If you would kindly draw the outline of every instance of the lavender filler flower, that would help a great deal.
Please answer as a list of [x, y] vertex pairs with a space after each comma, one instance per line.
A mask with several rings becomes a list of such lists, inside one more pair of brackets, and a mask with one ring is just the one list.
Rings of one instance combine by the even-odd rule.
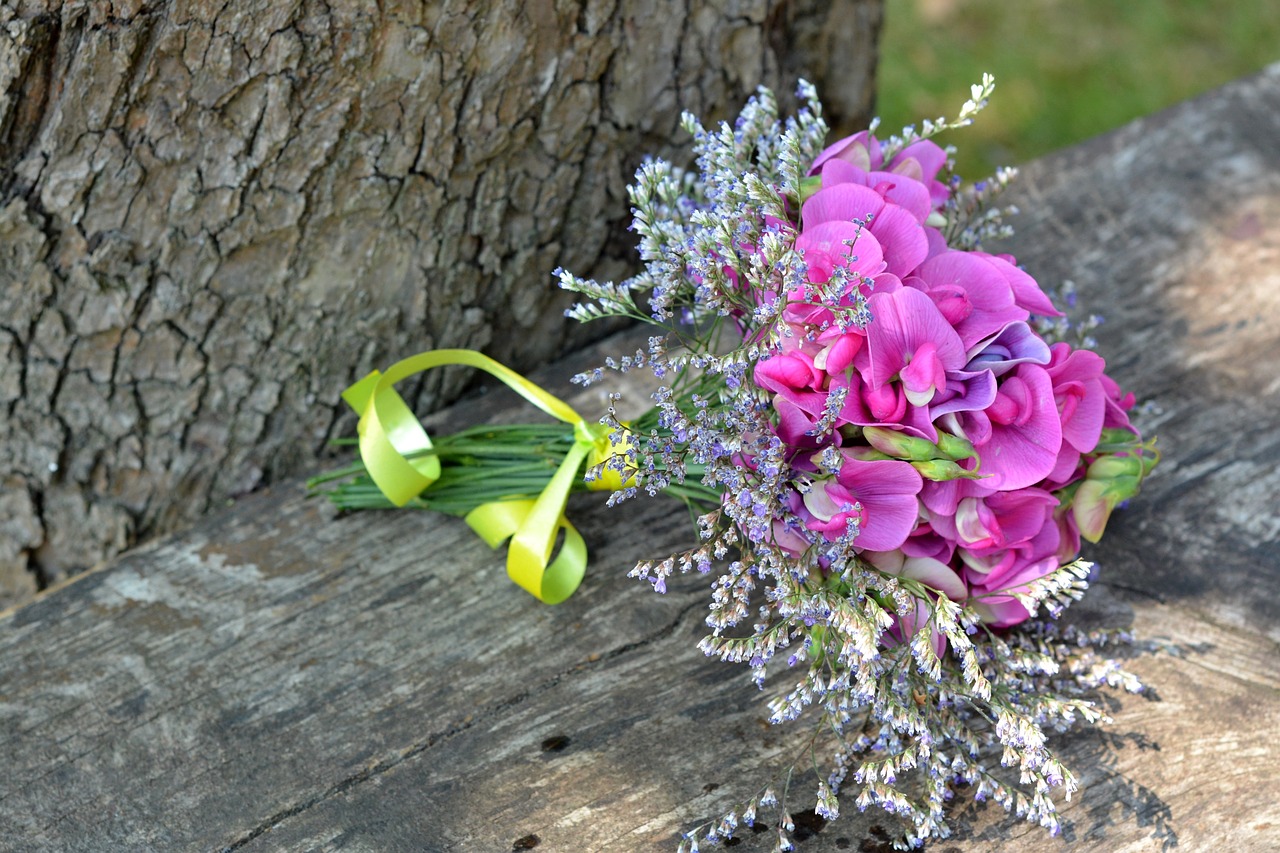
[[[929, 140], [940, 131], [968, 125], [994, 89], [987, 75], [953, 121], [939, 119], [881, 141], [872, 129], [824, 147], [826, 129], [813, 87], [800, 84], [804, 110], [782, 122], [772, 94], [762, 89], [733, 124], [710, 131], [685, 115], [698, 152], [696, 173], [656, 160], [642, 165], [629, 192], [645, 270], [621, 284], [597, 283], [558, 270], [560, 284], [586, 297], [568, 313], [582, 322], [615, 315], [643, 320], [658, 328], [647, 349], [607, 368], [649, 367], [663, 382], [652, 417], [627, 428], [610, 413], [621, 452], [604, 464], [634, 481], [609, 499], [618, 504], [641, 490], [719, 496], [699, 519], [701, 541], [687, 551], [639, 564], [632, 573], [663, 593], [670, 574], [694, 570], [714, 577], [703, 652], [750, 668], [756, 683], [785, 680], [768, 704], [772, 723], [808, 718], [830, 762], [816, 789], [816, 814], [833, 820], [843, 802], [883, 809], [901, 818], [900, 848], [949, 835], [944, 804], [958, 794], [988, 800], [1058, 833], [1053, 789], [1072, 795], [1078, 783], [1047, 746], [1047, 734], [1106, 719], [1091, 697], [1103, 684], [1140, 692], [1139, 680], [1101, 650], [1124, 636], [1057, 626], [1053, 619], [1085, 590], [1092, 565], [1078, 559], [1081, 538], [1097, 542], [1114, 507], [1134, 494], [1159, 457], [1128, 421], [1134, 397], [1122, 393], [1083, 338], [1096, 320], [1075, 329], [1013, 257], [983, 253], [983, 241], [1009, 232], [992, 200], [1014, 175], [1011, 169], [969, 188], [951, 174], [950, 152]], [[778, 850], [791, 849], [790, 770], [780, 796], [768, 787], [721, 818], [687, 833], [680, 850], [731, 837], [774, 807]]]

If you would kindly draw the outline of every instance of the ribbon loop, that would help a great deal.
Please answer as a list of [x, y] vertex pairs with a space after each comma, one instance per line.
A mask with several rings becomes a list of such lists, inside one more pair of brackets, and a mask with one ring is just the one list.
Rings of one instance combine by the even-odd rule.
[[[402, 507], [441, 477], [441, 467], [427, 432], [393, 386], [402, 379], [434, 367], [450, 365], [472, 366], [494, 376], [545, 413], [573, 427], [575, 442], [551, 479], [536, 500], [519, 499], [486, 503], [473, 509], [464, 520], [494, 549], [510, 538], [506, 569], [512, 580], [543, 602], [554, 604], [567, 599], [582, 581], [587, 557], [585, 542], [563, 514], [567, 500], [584, 458], [592, 467], [626, 451], [626, 442], [617, 450], [609, 439], [609, 427], [585, 422], [570, 406], [501, 363], [473, 350], [447, 349], [426, 352], [401, 360], [384, 372], [374, 371], [342, 392], [342, 397], [360, 416], [358, 430], [360, 452], [371, 479], [391, 502]], [[619, 472], [606, 468], [587, 486], [597, 490], [613, 490], [624, 487]], [[558, 532], [564, 531], [564, 540], [555, 561], [550, 560]]]

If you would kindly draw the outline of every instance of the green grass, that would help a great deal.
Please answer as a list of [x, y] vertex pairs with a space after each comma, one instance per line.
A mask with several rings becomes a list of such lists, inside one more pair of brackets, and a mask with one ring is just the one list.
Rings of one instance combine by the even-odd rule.
[[979, 116], [974, 127], [948, 134], [939, 141], [959, 147], [958, 168], [966, 178], [982, 178], [998, 165], [1020, 163], [1103, 132], [1280, 60], [1280, 16], [1271, 0], [929, 0], [886, 0], [886, 24], [880, 45], [878, 114], [882, 116], [882, 136], [926, 117], [953, 116], [983, 71], [994, 73], [998, 85], [990, 107]]

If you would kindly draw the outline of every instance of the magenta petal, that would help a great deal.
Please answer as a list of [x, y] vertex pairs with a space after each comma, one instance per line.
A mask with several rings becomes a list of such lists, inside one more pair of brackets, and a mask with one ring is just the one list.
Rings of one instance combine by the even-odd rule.
[[957, 480], [937, 482], [929, 481], [924, 483], [921, 493], [921, 500], [931, 515], [944, 516], [955, 516], [960, 500], [972, 497], [983, 498], [995, 493], [983, 480]]
[[935, 344], [926, 341], [917, 349], [899, 375], [908, 400], [914, 406], [926, 406], [940, 390], [945, 389], [946, 381], [946, 370], [938, 358]]
[[915, 160], [918, 164], [922, 174], [922, 179], [933, 179], [945, 165], [947, 158], [946, 150], [930, 140], [920, 140], [907, 146], [894, 157], [889, 166], [889, 171], [898, 172], [903, 162], [907, 160]]
[[878, 551], [893, 550], [901, 546], [914, 528], [919, 516], [917, 496], [922, 486], [922, 478], [909, 463], [897, 461], [866, 461], [846, 459], [838, 476], [839, 483], [850, 491], [862, 505], [865, 518], [856, 542], [857, 548]]
[[955, 550], [954, 537], [948, 538], [943, 536], [933, 529], [930, 523], [920, 522], [900, 548], [907, 557], [930, 557], [950, 566]]
[[807, 200], [802, 207], [802, 218], [803, 230], [807, 230], [828, 221], [849, 222], [855, 220], [864, 223], [870, 223], [886, 205], [883, 197], [868, 187], [857, 183], [842, 183], [819, 191]]
[[1017, 305], [1035, 314], [1043, 316], [1063, 316], [1062, 312], [1058, 311], [1033, 278], [1014, 264], [1012, 256], [1006, 255], [997, 256], [975, 251], [973, 254], [989, 262], [1007, 281], [1013, 294]]
[[816, 418], [812, 416], [786, 398], [779, 395], [774, 397], [773, 406], [779, 417], [779, 421], [776, 431], [779, 438], [792, 449], [813, 448], [819, 444], [818, 438], [807, 433], [815, 428]]
[[867, 300], [873, 319], [867, 328], [870, 365], [870, 383], [874, 386], [884, 385], [903, 369], [918, 350], [926, 343], [933, 345], [933, 354], [945, 370], [960, 370], [965, 360], [963, 344], [953, 328], [948, 324], [930, 298], [920, 291], [909, 286], [891, 293], [874, 294]]
[[1066, 343], [1058, 343], [1052, 349], [1053, 362], [1047, 368], [1054, 384], [1055, 397], [1061, 414], [1064, 441], [1080, 452], [1091, 452], [1097, 444], [1106, 418], [1107, 394], [1102, 379], [1106, 362], [1095, 353], [1085, 350], [1072, 350]]
[[1082, 454], [1064, 440], [1054, 467], [1045, 478], [1048, 488], [1059, 488], [1077, 479], [1077, 474], [1082, 477], [1083, 473], [1081, 466]]
[[834, 375], [845, 371], [852, 363], [855, 356], [861, 348], [865, 339], [862, 335], [854, 333], [846, 333], [840, 335], [830, 346], [827, 352], [824, 368], [826, 372]]
[[877, 213], [869, 228], [884, 248], [884, 256], [888, 271], [900, 277], [906, 276], [923, 263], [928, 255], [928, 241], [924, 230], [911, 214], [897, 205], [889, 204]]
[[928, 243], [928, 249], [927, 260], [951, 250], [950, 249], [945, 238], [938, 229], [931, 227], [926, 227], [925, 232]]
[[886, 198], [908, 211], [919, 223], [923, 223], [928, 217], [932, 209], [932, 201], [929, 190], [924, 184], [906, 177], [888, 172], [870, 172], [867, 181], [870, 186]]
[[964, 292], [969, 310], [954, 325], [967, 350], [1012, 324], [1029, 318], [1027, 310], [1017, 306], [1007, 280], [985, 259], [972, 252], [949, 251], [929, 259], [918, 268], [917, 274], [926, 284], [931, 295], [936, 292], [951, 300], [955, 291]]
[[997, 592], [1002, 591], [1021, 590], [1031, 583], [1057, 570], [1059, 566], [1056, 556], [1047, 556], [1034, 560], [1019, 560], [1007, 570], [999, 573], [993, 573], [986, 578], [986, 583], [971, 584], [971, 591], [977, 592], [984, 591]]
[[755, 385], [770, 391], [777, 392], [797, 390], [818, 390], [823, 377], [822, 373], [816, 369], [808, 356], [798, 352], [791, 352], [770, 357], [757, 363], [754, 370]]
[[869, 289], [864, 288], [864, 296], [869, 296], [872, 292], [883, 293], [890, 293], [902, 288], [903, 284], [899, 277], [888, 272], [883, 272], [872, 277], [872, 285]]
[[984, 485], [1004, 491], [1030, 486], [1044, 479], [1055, 468], [1062, 439], [1061, 426], [1048, 373], [1038, 365], [1024, 364], [1002, 382], [995, 402], [986, 412], [990, 420], [991, 437], [983, 444], [973, 441], [981, 462], [980, 471], [984, 476]]
[[821, 267], [828, 275], [834, 266], [847, 267], [861, 276], [872, 276], [884, 271], [883, 253], [879, 243], [870, 230], [849, 222], [829, 221], [804, 230], [796, 239], [796, 248], [804, 253], [805, 259], [810, 268]]
[[843, 160], [834, 159], [826, 162], [822, 168], [821, 177], [821, 187], [825, 189], [841, 184], [854, 184], [866, 186], [868, 170], [859, 167]]
[[867, 131], [863, 131], [841, 139], [826, 148], [818, 155], [809, 171], [810, 176], [821, 172], [825, 174], [824, 164], [833, 167], [839, 163], [849, 164], [867, 171], [879, 168], [882, 164], [882, 157], [878, 140]]
[[[1027, 542], [1047, 528], [1056, 531], [1052, 521], [1052, 511], [1058, 504], [1058, 499], [1044, 489], [1028, 488], [1007, 492], [998, 492], [982, 501], [988, 511], [992, 513], [998, 525], [1001, 537], [1005, 545], [1012, 546]], [[1055, 540], [1051, 548], [1056, 549], [1057, 544]]]
[[1055, 387], [1055, 394], [1062, 411], [1062, 427], [1064, 444], [1068, 444], [1081, 452], [1090, 452], [1095, 448], [1099, 440], [1105, 416], [1106, 403], [1099, 383], [1072, 383]]

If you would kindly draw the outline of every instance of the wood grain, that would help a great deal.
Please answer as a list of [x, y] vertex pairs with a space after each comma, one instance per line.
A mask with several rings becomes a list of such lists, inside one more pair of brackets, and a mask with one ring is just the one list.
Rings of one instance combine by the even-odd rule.
[[[706, 599], [702, 578], [685, 578], [662, 597], [623, 577], [633, 561], [691, 541], [687, 518], [676, 505], [655, 500], [609, 511], [585, 495], [571, 509], [594, 555], [584, 588], [560, 607], [542, 607], [503, 579], [501, 561], [456, 520], [407, 512], [338, 517], [288, 484], [252, 495], [188, 532], [130, 553], [0, 618], [0, 837], [23, 850], [659, 851], [673, 849], [678, 832], [714, 816], [760, 787], [800, 749], [805, 731], [767, 727], [763, 699], [740, 671], [706, 660], [695, 649]], [[957, 836], [934, 845], [936, 851], [1280, 850], [1280, 808], [1274, 795], [1280, 725], [1277, 516], [1280, 499], [1280, 330], [1276, 310], [1280, 245], [1280, 71], [1279, 67], [1030, 166], [1013, 195], [1025, 212], [1010, 247], [1043, 283], [1074, 278], [1084, 305], [1107, 316], [1100, 347], [1120, 382], [1155, 401], [1145, 426], [1158, 434], [1167, 459], [1091, 555], [1103, 565], [1102, 579], [1074, 614], [1092, 623], [1131, 626], [1148, 648], [1131, 666], [1156, 688], [1155, 698], [1117, 697], [1110, 728], [1060, 737], [1059, 746], [1086, 786], [1066, 809], [1068, 832], [1058, 840], [991, 809], [956, 803]], [[801, 853], [883, 850], [884, 817], [850, 811], [834, 823], [801, 822]], [[524, 417], [527, 413], [493, 393], [451, 412], [453, 418]], [[812, 777], [798, 781], [792, 809], [811, 808]], [[736, 851], [767, 850], [770, 837], [748, 832]], [[587, 353], [542, 375], [564, 377], [592, 357]]]

